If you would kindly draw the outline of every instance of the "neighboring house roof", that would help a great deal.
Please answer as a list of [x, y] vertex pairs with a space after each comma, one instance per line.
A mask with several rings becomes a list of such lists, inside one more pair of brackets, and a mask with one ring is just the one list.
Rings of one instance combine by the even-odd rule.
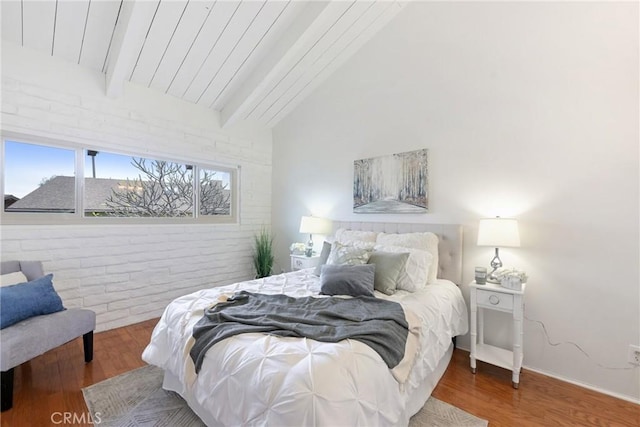
[[[6, 211], [11, 212], [32, 212], [36, 211], [51, 212], [73, 212], [75, 209], [75, 177], [63, 176], [57, 176], [52, 178], [24, 197], [11, 205]], [[85, 178], [85, 210], [90, 211], [103, 212], [108, 210], [105, 202], [111, 195], [113, 190], [118, 190], [123, 184], [126, 185], [126, 181], [115, 179]]]
[[[69, 176], [55, 176], [44, 183], [21, 199], [17, 200], [10, 206], [5, 205], [5, 212], [43, 212], [70, 213], [75, 211], [75, 177]], [[85, 212], [93, 212], [98, 213], [113, 212], [113, 209], [108, 207], [106, 202], [114, 192], [121, 192], [132, 189], [126, 179], [115, 179], [93, 178], [85, 178], [84, 205]], [[222, 182], [215, 179], [212, 183], [216, 188], [222, 188]], [[227, 197], [231, 194], [229, 189], [222, 189], [222, 194]], [[225, 212], [224, 208], [220, 213], [228, 213], [228, 206]], [[191, 206], [184, 208], [186, 212]]]
[[20, 199], [17, 197], [11, 194], [8, 194], [4, 196], [4, 207], [6, 208], [10, 206]]

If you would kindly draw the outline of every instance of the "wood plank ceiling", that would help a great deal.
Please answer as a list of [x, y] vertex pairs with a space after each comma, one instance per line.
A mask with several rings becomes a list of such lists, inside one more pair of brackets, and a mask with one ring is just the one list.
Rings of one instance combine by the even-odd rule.
[[219, 111], [223, 126], [246, 120], [273, 127], [402, 9], [405, 3], [391, 0], [319, 1], [251, 0], [1, 0], [2, 39], [106, 74], [106, 94], [119, 97], [125, 80]]

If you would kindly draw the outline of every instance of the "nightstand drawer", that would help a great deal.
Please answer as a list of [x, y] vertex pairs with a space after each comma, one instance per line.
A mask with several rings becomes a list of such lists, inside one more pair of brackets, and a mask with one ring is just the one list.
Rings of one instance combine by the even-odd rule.
[[320, 257], [318, 256], [307, 257], [303, 255], [291, 255], [291, 267], [292, 271], [309, 268], [313, 268], [317, 266], [320, 261]]
[[308, 267], [306, 266], [310, 263], [305, 260], [306, 259], [298, 258], [294, 258], [293, 261], [293, 268], [298, 269], [303, 269]]
[[477, 306], [483, 306], [503, 310], [512, 310], [514, 306], [514, 296], [511, 294], [490, 291], [488, 290], [483, 290], [477, 289]]

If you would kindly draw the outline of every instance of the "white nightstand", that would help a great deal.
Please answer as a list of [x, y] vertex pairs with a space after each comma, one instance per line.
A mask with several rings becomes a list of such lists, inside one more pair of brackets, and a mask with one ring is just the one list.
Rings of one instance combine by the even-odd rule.
[[[470, 331], [471, 345], [470, 362], [472, 373], [476, 373], [476, 360], [480, 360], [512, 371], [512, 386], [517, 389], [519, 385], [519, 379], [523, 358], [523, 329], [525, 284], [523, 284], [521, 292], [504, 288], [497, 284], [488, 283], [484, 285], [477, 285], [474, 280], [470, 285], [471, 327]], [[500, 311], [510, 313], [513, 319], [513, 346], [512, 351], [493, 346], [484, 343], [484, 321], [483, 317], [485, 309]]]
[[311, 268], [315, 268], [319, 264], [320, 260], [320, 255], [314, 255], [310, 257], [303, 255], [291, 255], [291, 270], [294, 271], [302, 269]]

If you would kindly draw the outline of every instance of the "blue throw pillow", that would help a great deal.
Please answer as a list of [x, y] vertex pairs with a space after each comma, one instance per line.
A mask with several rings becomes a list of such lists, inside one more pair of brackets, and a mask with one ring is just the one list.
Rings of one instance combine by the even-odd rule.
[[0, 287], [0, 330], [24, 320], [35, 316], [53, 313], [64, 310], [61, 299], [53, 287], [52, 280], [53, 274], [49, 274], [38, 279], [25, 283], [3, 287]]

